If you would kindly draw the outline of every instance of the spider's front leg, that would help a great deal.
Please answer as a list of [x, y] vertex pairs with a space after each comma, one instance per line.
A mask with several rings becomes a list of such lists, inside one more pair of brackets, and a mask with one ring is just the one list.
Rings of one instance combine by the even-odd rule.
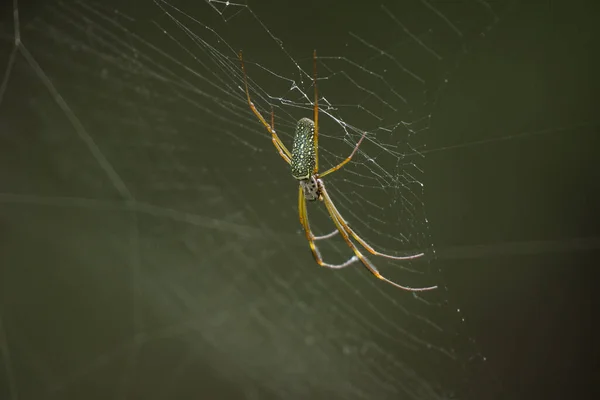
[[241, 64], [241, 68], [243, 73], [245, 92], [248, 104], [251, 110], [259, 120], [272, 136], [272, 141], [280, 156], [290, 165], [292, 156], [290, 152], [287, 148], [283, 143], [275, 131], [274, 126], [274, 114], [271, 110], [271, 124], [269, 125], [265, 119], [254, 105], [251, 99], [249, 91], [248, 80], [244, 63], [243, 58], [241, 50], [238, 56]]

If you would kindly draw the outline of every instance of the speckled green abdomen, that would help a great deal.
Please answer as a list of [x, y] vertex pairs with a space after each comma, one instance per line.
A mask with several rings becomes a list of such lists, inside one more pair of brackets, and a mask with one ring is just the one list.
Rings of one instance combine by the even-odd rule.
[[307, 118], [303, 118], [298, 121], [295, 132], [292, 151], [291, 168], [292, 176], [299, 180], [308, 179], [313, 173], [315, 165], [314, 128], [314, 122]]

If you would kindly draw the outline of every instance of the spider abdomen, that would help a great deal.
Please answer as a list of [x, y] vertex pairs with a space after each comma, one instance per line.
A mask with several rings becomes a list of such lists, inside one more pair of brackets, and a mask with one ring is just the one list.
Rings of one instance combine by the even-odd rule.
[[316, 162], [314, 135], [314, 122], [308, 118], [303, 118], [298, 121], [294, 136], [291, 161], [291, 170], [293, 178], [300, 180], [307, 180], [313, 175]]

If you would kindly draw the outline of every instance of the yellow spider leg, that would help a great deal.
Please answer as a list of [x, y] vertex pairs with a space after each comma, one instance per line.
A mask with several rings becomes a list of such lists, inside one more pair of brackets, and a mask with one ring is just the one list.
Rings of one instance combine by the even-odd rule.
[[[272, 141], [274, 145], [278, 151], [281, 157], [289, 164], [291, 163], [291, 153], [286, 147], [276, 133], [273, 126], [269, 125], [264, 118], [256, 108], [252, 102], [250, 97], [246, 72], [243, 60], [242, 51], [239, 52], [239, 57], [244, 78], [245, 90], [248, 104], [253, 112], [259, 120], [272, 135]], [[272, 113], [271, 122], [273, 125], [273, 115]]]
[[[305, 235], [311, 249], [314, 258], [318, 265], [332, 269], [340, 269], [352, 264], [359, 260], [355, 257], [353, 257], [341, 264], [329, 264], [324, 262], [320, 253], [314, 242], [317, 238], [313, 234], [310, 228], [306, 206], [306, 202], [302, 188], [299, 186], [299, 192], [298, 207], [300, 222], [305, 232]], [[329, 234], [322, 237], [323, 238], [333, 236], [333, 234]]]
[[331, 218], [342, 236], [344, 240], [353, 251], [356, 256], [369, 271], [379, 279], [401, 289], [414, 292], [426, 291], [436, 289], [437, 286], [418, 288], [414, 288], [400, 285], [382, 276], [375, 266], [362, 254], [350, 239], [346, 230], [348, 225], [343, 220], [338, 217], [339, 213], [331, 200], [324, 187], [321, 187], [321, 191], [323, 195], [323, 200]]
[[341, 214], [335, 205], [326, 191], [322, 190], [323, 199], [327, 199], [331, 207], [337, 218], [340, 222], [344, 228], [344, 230], [348, 233], [370, 253], [374, 255], [380, 256], [392, 259], [401, 260], [408, 260], [418, 258], [424, 255], [424, 253], [420, 253], [407, 256], [395, 256], [379, 252], [372, 247], [353, 230], [341, 215]]
[[313, 74], [314, 96], [313, 118], [314, 126], [314, 136], [313, 143], [314, 141], [315, 161], [315, 165], [314, 169], [313, 174], [317, 174], [319, 169], [318, 144], [318, 136], [319, 132], [318, 127], [318, 100], [317, 77], [317, 55], [316, 48], [313, 52]]
[[341, 168], [350, 161], [354, 155], [357, 151], [359, 147], [366, 135], [366, 132], [364, 132], [351, 153], [347, 158], [337, 165], [327, 170], [323, 173], [319, 174], [319, 177], [323, 177], [331, 173], [340, 169]]
[[308, 240], [310, 248], [317, 263], [322, 259], [314, 243], [313, 238], [312, 232], [310, 229], [307, 218], [306, 203], [302, 187], [299, 185], [299, 191], [298, 206], [299, 216], [300, 222], [305, 232], [306, 239]]
[[281, 141], [277, 138], [277, 140], [273, 137], [272, 141], [274, 145], [278, 151], [280, 156], [289, 164], [291, 164], [291, 157], [286, 154], [290, 152], [289, 151]]
[[[305, 223], [305, 201], [302, 187], [300, 186], [299, 185], [298, 201], [298, 205], [299, 219], [301, 224], [305, 231], [306, 234], [308, 231], [307, 227]], [[308, 236], [307, 234], [307, 238], [308, 240]]]

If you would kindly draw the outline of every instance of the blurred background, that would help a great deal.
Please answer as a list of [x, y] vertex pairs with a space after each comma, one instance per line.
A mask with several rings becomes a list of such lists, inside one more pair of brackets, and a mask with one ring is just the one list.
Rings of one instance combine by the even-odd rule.
[[[247, 2], [203, 1], [13, 1], [0, 7], [0, 399], [532, 399], [597, 398], [599, 369], [597, 335], [593, 323], [598, 302], [593, 293], [600, 247], [597, 150], [600, 125], [595, 98], [600, 88], [596, 4], [588, 1], [460, 1], [418, 0], [370, 2], [314, 1]], [[267, 120], [273, 110], [275, 127], [290, 149], [296, 120], [314, 113], [313, 52], [315, 48], [319, 95], [320, 159], [322, 170], [345, 159], [365, 131], [366, 138], [352, 162], [325, 179], [337, 207], [358, 233], [377, 249], [393, 255], [426, 254], [410, 263], [369, 257], [385, 276], [406, 286], [438, 286], [437, 290], [416, 295], [380, 282], [358, 263], [337, 272], [317, 267], [297, 219], [297, 183], [273, 147], [269, 134], [248, 107], [237, 51], [243, 50], [252, 101]], [[327, 261], [340, 264], [353, 255], [341, 238], [335, 237], [318, 243]], [[334, 230], [322, 204], [309, 204], [310, 222], [317, 235]]]

